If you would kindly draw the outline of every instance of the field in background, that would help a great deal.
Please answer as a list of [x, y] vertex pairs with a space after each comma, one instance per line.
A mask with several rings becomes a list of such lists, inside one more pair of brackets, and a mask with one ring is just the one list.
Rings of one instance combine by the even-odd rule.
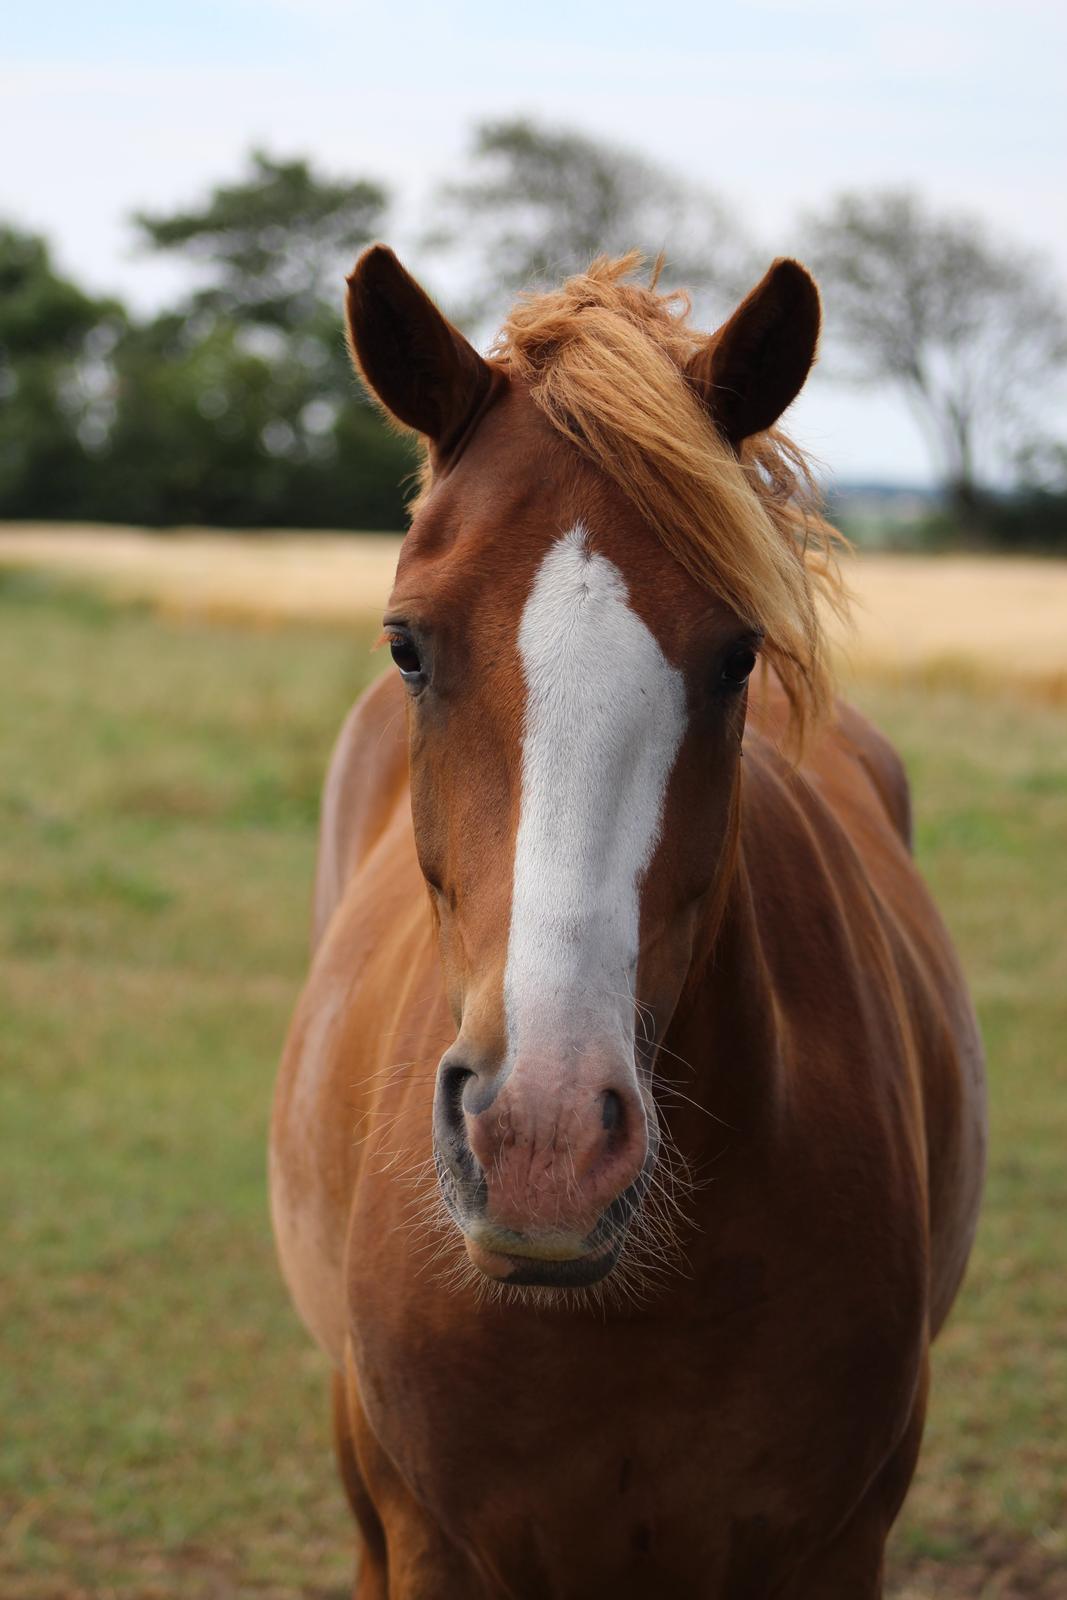
[[[346, 1594], [348, 1525], [330, 1458], [324, 1368], [289, 1309], [272, 1258], [264, 1193], [265, 1130], [274, 1065], [303, 968], [319, 782], [342, 713], [372, 670], [372, 624], [251, 628], [223, 618], [228, 611], [276, 618], [285, 605], [250, 606], [246, 565], [223, 606], [168, 598], [165, 615], [31, 572], [0, 572], [0, 776], [0, 1204], [7, 1244], [0, 1272], [0, 1595], [5, 1600], [339, 1600]], [[1067, 870], [1067, 742], [1062, 708], [1011, 692], [969, 693], [935, 661], [884, 680], [863, 675], [857, 696], [901, 745], [916, 785], [919, 855], [956, 936], [978, 1001], [990, 1058], [993, 1130], [988, 1196], [972, 1272], [936, 1357], [933, 1405], [919, 1478], [893, 1549], [896, 1600], [1053, 1600], [1067, 1590], [1067, 1350], [1061, 1219], [1067, 1214], [1067, 954], [1062, 886]], [[970, 619], [975, 647], [1005, 680], [1031, 634], [1030, 617], [1013, 615], [1004, 583]], [[1062, 569], [1046, 566], [1044, 595], [1063, 582]], [[290, 541], [269, 542], [284, 570]], [[244, 561], [258, 546], [233, 539]], [[299, 539], [305, 559], [321, 541]]]
[[[20, 564], [89, 581], [118, 598], [149, 600], [169, 613], [262, 621], [379, 618], [390, 589], [400, 543], [396, 536], [325, 534], [233, 535], [201, 530], [156, 534], [124, 529], [0, 524], [0, 564]], [[1016, 557], [881, 555], [866, 552], [845, 564], [856, 601], [852, 631], [835, 630], [849, 670], [854, 675], [921, 679], [961, 687], [1010, 683], [1037, 697], [1067, 702], [1067, 562]]]

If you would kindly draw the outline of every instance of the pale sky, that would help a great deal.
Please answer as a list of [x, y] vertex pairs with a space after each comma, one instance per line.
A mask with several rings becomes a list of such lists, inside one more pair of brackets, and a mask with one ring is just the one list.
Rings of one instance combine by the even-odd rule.
[[[1023, 245], [1046, 252], [1067, 281], [1067, 12], [1062, 0], [898, 0], [891, 6], [860, 0], [677, 0], [659, 7], [627, 0], [546, 0], [514, 7], [501, 0], [362, 4], [357, 0], [63, 0], [31, 6], [24, 1], [5, 15], [0, 85], [0, 215], [49, 235], [61, 265], [94, 290], [116, 290], [136, 306], [154, 309], [182, 291], [182, 270], [136, 255], [126, 217], [137, 207], [158, 211], [200, 199], [213, 182], [236, 178], [252, 143], [279, 155], [306, 154], [329, 172], [383, 180], [402, 200], [390, 241], [402, 250], [417, 229], [422, 202], [436, 183], [461, 168], [472, 122], [487, 116], [531, 115], [632, 146], [720, 195], [771, 256], [791, 252], [797, 214], [845, 187], [912, 185], [937, 207], [975, 211]], [[790, 417], [791, 430], [838, 476], [926, 481], [930, 474], [921, 441], [903, 408], [889, 396], [840, 389], [818, 374]]]

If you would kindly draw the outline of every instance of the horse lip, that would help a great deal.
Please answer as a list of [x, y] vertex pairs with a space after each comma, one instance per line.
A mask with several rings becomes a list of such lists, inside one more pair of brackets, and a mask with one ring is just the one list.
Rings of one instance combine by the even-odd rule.
[[583, 1287], [593, 1284], [607, 1275], [617, 1262], [619, 1245], [592, 1251], [585, 1249], [579, 1254], [535, 1254], [528, 1242], [520, 1254], [511, 1245], [505, 1250], [488, 1249], [468, 1234], [465, 1240], [469, 1259], [476, 1269], [495, 1282], [516, 1286], [537, 1286], [551, 1288]]
[[507, 1229], [502, 1229], [484, 1220], [469, 1225], [464, 1230], [467, 1241], [481, 1253], [493, 1256], [549, 1262], [578, 1261], [590, 1255], [590, 1240], [574, 1234], [560, 1234], [531, 1239]]
[[653, 1121], [645, 1164], [637, 1178], [602, 1212], [589, 1234], [583, 1237], [574, 1232], [532, 1238], [493, 1223], [485, 1214], [487, 1195], [484, 1175], [475, 1167], [478, 1179], [471, 1184], [469, 1172], [460, 1174], [444, 1156], [435, 1136], [433, 1150], [437, 1179], [445, 1207], [463, 1237], [470, 1263], [488, 1279], [503, 1284], [552, 1288], [585, 1287], [596, 1283], [613, 1271], [622, 1253], [631, 1220], [647, 1192], [659, 1150], [658, 1126]]

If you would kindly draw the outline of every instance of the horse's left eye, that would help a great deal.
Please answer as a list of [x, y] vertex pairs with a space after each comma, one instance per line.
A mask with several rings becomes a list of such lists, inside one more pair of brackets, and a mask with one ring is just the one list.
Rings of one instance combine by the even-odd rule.
[[723, 667], [720, 681], [725, 688], [739, 688], [744, 685], [754, 668], [757, 660], [756, 652], [749, 645], [742, 645], [735, 648], [728, 657]]
[[418, 650], [410, 634], [399, 630], [394, 630], [389, 633], [389, 646], [392, 659], [404, 678], [410, 680], [422, 675], [422, 663]]

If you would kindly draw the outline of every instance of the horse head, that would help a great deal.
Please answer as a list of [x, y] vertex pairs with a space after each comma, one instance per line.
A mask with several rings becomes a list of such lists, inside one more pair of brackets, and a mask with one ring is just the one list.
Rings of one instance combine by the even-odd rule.
[[436, 920], [445, 983], [457, 1033], [438, 1065], [432, 1135], [440, 1189], [476, 1268], [513, 1285], [584, 1286], [610, 1273], [654, 1175], [662, 1132], [655, 1090], [655, 1061], [691, 973], [710, 950], [737, 837], [741, 750], [749, 677], [762, 650], [799, 708], [821, 692], [811, 580], [781, 480], [789, 459], [769, 430], [800, 389], [813, 359], [820, 321], [816, 287], [798, 263], [779, 260], [716, 335], [699, 337], [666, 298], [626, 280], [626, 263], [599, 263], [556, 293], [520, 302], [487, 360], [451, 325], [387, 249], [371, 248], [349, 279], [348, 333], [358, 369], [387, 412], [426, 440], [426, 476], [401, 556], [383, 630], [407, 693], [412, 814], [417, 852]]

